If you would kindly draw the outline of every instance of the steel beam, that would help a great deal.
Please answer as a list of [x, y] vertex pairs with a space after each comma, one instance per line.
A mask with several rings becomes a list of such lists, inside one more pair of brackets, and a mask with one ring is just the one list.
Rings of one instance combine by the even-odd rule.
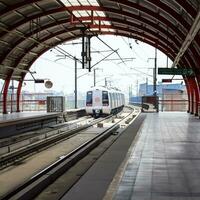
[[5, 80], [3, 94], [3, 114], [7, 114], [8, 113], [7, 110], [7, 98], [8, 90], [11, 78], [10, 80], [10, 78], [12, 77], [8, 76]]
[[16, 112], [20, 112], [20, 100], [21, 90], [22, 88], [23, 80], [20, 80], [18, 84], [17, 91], [17, 108]]
[[[124, 28], [124, 29], [121, 28], [121, 30], [122, 30], [126, 31], [127, 33], [127, 35], [125, 36], [130, 37], [130, 32], [131, 34], [134, 33], [136, 34], [133, 36], [136, 37], [135, 35], [141, 35], [140, 37], [145, 37], [149, 40], [156, 41], [157, 39], [153, 37], [154, 32], [152, 32], [152, 36], [150, 36], [146, 34], [143, 34], [142, 36], [141, 34], [140, 32], [127, 29]], [[61, 34], [65, 32], [63, 29], [62, 31], [58, 32], [53, 35], [49, 36], [45, 38], [42, 38], [44, 39], [40, 41], [43, 42], [51, 38], [52, 38], [57, 35]], [[172, 50], [171, 46], [174, 46], [170, 44], [172, 43], [170, 43], [164, 38], [163, 38], [159, 41], [163, 41], [162, 44], [165, 45], [163, 44], [168, 43], [168, 48], [169, 46]], [[27, 53], [34, 48], [37, 44], [33, 44], [30, 48], [27, 49]], [[18, 58], [16, 63], [15, 64], [16, 67], [20, 61], [24, 56], [25, 55], [21, 56], [22, 57]], [[108, 24], [107, 28], [111, 27]], [[47, 47], [48, 50], [51, 47]], [[36, 56], [39, 57], [39, 56], [40, 55]], [[77, 38], [79, 37], [78, 35]], [[58, 44], [60, 43], [59, 41]], [[175, 55], [175, 50], [174, 53]], [[113, 32], [112, 34], [114, 34]], [[173, 49], [174, 51], [174, 48]]]
[[172, 65], [172, 68], [176, 67], [178, 64], [181, 58], [187, 50], [190, 45], [193, 41], [198, 32], [199, 32], [200, 28], [200, 10], [199, 10], [197, 15], [189, 32], [185, 39], [185, 40], [182, 45]]

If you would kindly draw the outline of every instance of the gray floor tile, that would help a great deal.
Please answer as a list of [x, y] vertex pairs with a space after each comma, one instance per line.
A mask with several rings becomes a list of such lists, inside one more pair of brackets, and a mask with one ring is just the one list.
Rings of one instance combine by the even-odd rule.
[[[135, 149], [131, 154], [130, 165], [129, 164], [122, 181], [122, 186], [125, 182], [126, 177], [131, 183], [131, 178], [133, 178], [132, 185], [133, 183], [132, 200], [146, 200], [144, 199], [151, 200], [200, 200], [200, 125], [199, 120], [185, 113], [152, 113], [147, 115], [147, 117], [140, 132], [140, 138], [136, 144]], [[135, 176], [131, 176], [131, 170]], [[130, 173], [130, 177], [126, 176]]]

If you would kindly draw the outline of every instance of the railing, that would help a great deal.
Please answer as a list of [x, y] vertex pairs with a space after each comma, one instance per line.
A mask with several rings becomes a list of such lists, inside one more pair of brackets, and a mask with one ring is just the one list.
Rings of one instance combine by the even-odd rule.
[[[188, 96], [184, 94], [180, 94], [180, 93], [178, 94], [164, 94], [160, 95], [158, 101], [159, 111], [182, 111], [186, 112], [188, 109]], [[152, 107], [153, 107], [154, 103], [148, 102], [147, 101], [145, 105], [147, 110]], [[137, 101], [139, 102], [131, 102], [132, 104], [136, 104], [140, 105], [142, 104], [142, 101]], [[140, 99], [142, 98], [137, 98]]]
[[[32, 94], [22, 94], [20, 98], [20, 111], [46, 111], [47, 109], [47, 96], [55, 96], [51, 93], [34, 93]], [[16, 94], [8, 94], [7, 99], [7, 112], [9, 113], [16, 112], [17, 110], [17, 105]], [[67, 100], [67, 98], [66, 97], [66, 102], [65, 109], [73, 109], [74, 107], [74, 100]], [[4, 112], [3, 111], [3, 96], [1, 93], [0, 98], [0, 113]], [[85, 101], [83, 100], [78, 100], [78, 107], [84, 107], [85, 103]]]
[[188, 108], [188, 100], [178, 99], [172, 99], [170, 100], [159, 100], [159, 105], [160, 111], [182, 111], [186, 112]]
[[[53, 94], [51, 93], [36, 93], [32, 94], [22, 94], [20, 97], [20, 104], [19, 102], [20, 111], [46, 111], [46, 100], [47, 96], [51, 96]], [[7, 112], [9, 113], [16, 112], [17, 110], [17, 95], [15, 94], [8, 94], [7, 97]], [[2, 114], [3, 110], [3, 94], [1, 94], [0, 99], [0, 111]]]

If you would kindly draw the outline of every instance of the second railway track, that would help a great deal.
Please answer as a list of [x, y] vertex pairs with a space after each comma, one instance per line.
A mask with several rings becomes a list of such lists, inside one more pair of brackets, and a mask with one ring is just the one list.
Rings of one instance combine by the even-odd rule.
[[94, 125], [105, 120], [109, 119], [112, 116], [108, 116], [108, 117], [102, 119], [102, 118], [95, 120], [88, 124], [69, 130], [61, 132], [58, 134], [48, 138], [46, 138], [40, 141], [38, 141], [32, 144], [28, 145], [25, 146], [16, 150], [1, 156], [0, 157], [0, 169], [2, 169], [13, 164], [15, 164], [21, 161], [34, 153], [36, 153], [55, 144], [73, 136], [73, 135]]
[[[128, 116], [124, 117], [126, 116], [122, 117], [120, 117], [121, 119], [116, 123], [107, 128], [100, 133], [102, 134], [97, 134], [96, 136], [89, 140], [83, 143], [72, 151], [71, 152], [64, 155], [58, 160], [47, 167], [40, 172], [33, 176], [29, 179], [19, 185], [19, 186], [12, 190], [1, 196], [2, 198], [0, 199], [30, 199], [35, 198], [33, 197], [39, 194], [39, 193], [67, 170], [86, 155], [99, 144], [108, 137], [119, 128], [119, 123], [124, 120]], [[128, 117], [128, 118], [125, 122], [129, 123], [130, 119], [130, 117]], [[131, 111], [128, 115], [129, 116], [131, 115]], [[134, 116], [136, 115], [132, 115], [132, 117]]]

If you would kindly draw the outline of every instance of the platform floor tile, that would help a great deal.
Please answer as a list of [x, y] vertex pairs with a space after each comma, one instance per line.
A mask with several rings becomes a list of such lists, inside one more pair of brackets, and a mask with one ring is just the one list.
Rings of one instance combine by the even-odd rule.
[[117, 200], [193, 200], [200, 199], [200, 120], [186, 113], [149, 113], [146, 118], [139, 132], [140, 135], [135, 147], [132, 152], [120, 183], [113, 199]]

